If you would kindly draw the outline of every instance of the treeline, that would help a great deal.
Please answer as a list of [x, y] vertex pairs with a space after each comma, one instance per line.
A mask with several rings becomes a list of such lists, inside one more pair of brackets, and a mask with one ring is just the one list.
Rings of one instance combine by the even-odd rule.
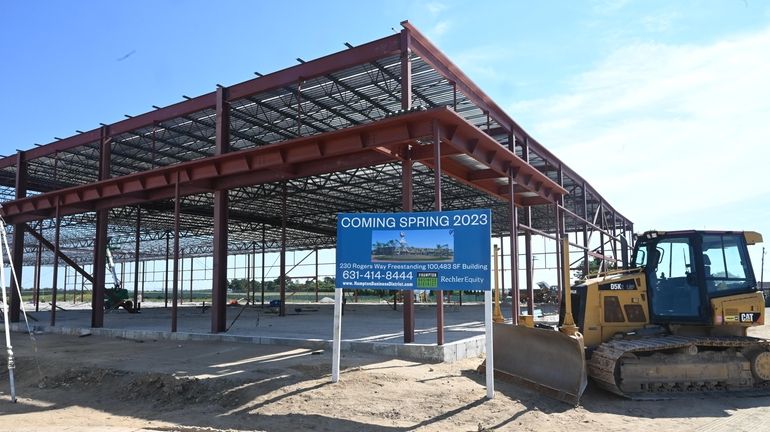
[[[234, 292], [261, 291], [262, 287], [261, 280], [249, 280], [244, 278], [233, 279], [228, 281], [228, 290]], [[314, 279], [307, 279], [303, 282], [298, 282], [289, 277], [286, 280], [286, 291], [299, 291], [314, 292], [316, 288], [316, 283]], [[333, 292], [335, 288], [335, 277], [325, 277], [318, 281], [318, 290], [322, 292]], [[280, 291], [281, 278], [277, 278], [273, 280], [265, 280], [265, 291], [270, 292]]]

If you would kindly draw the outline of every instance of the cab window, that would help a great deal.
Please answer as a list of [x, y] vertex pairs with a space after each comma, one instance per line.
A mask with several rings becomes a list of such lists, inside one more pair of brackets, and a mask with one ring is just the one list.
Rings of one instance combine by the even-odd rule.
[[738, 235], [727, 235], [709, 234], [703, 236], [703, 251], [704, 275], [708, 292], [712, 294], [719, 294], [724, 292], [749, 288], [753, 283], [753, 276], [748, 266], [748, 260], [745, 254], [745, 250], [742, 246], [742, 237]]
[[646, 253], [647, 243], [645, 242], [639, 242], [635, 250], [633, 255], [631, 267], [634, 268], [645, 267], [647, 262], [647, 251]]

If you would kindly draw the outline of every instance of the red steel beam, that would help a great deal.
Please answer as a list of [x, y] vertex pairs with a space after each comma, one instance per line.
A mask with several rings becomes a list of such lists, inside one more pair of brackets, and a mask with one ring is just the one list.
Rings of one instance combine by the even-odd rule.
[[[304, 137], [266, 146], [218, 155], [140, 173], [107, 179], [97, 182], [23, 198], [4, 203], [0, 213], [10, 223], [24, 222], [52, 217], [56, 201], [60, 199], [62, 216], [86, 211], [172, 198], [174, 194], [174, 181], [178, 174], [181, 195], [277, 181], [332, 172], [359, 166], [366, 166], [400, 159], [397, 151], [381, 152], [381, 148], [397, 149], [404, 144], [431, 136], [433, 120], [438, 121], [443, 142], [458, 151], [470, 155], [504, 178], [512, 172], [521, 191], [534, 192], [537, 196], [528, 199], [533, 203], [553, 202], [566, 193], [564, 189], [448, 108], [441, 107], [430, 110], [413, 112], [372, 123], [309, 137]], [[443, 171], [458, 180], [485, 191], [502, 197], [506, 196], [507, 190], [490, 190], [474, 183], [470, 180], [472, 169], [446, 159]]]
[[[573, 170], [565, 165], [551, 152], [534, 139], [485, 93], [424, 35], [408, 21], [403, 21], [400, 25], [409, 31], [410, 41], [410, 48], [439, 73], [453, 83], [456, 87], [460, 91], [482, 110], [487, 113], [502, 126], [504, 130], [515, 135], [517, 140], [526, 141], [532, 149], [552, 166], [562, 166], [566, 174], [578, 183], [583, 183], [585, 180]], [[592, 187], [588, 185], [592, 194], [599, 196], [598, 192]], [[494, 129], [489, 132], [497, 133], [498, 129]]]
[[[400, 35], [396, 34], [332, 54], [247, 81], [229, 87], [228, 102], [307, 80], [400, 53]], [[207, 109], [214, 109], [216, 105], [216, 92], [212, 92], [117, 122], [109, 125], [112, 137], [162, 122], [192, 114]], [[52, 143], [31, 149], [26, 153], [29, 160], [99, 141], [101, 136], [100, 127], [93, 130], [66, 138]], [[7, 157], [0, 160], [0, 169], [16, 165], [16, 157]]]

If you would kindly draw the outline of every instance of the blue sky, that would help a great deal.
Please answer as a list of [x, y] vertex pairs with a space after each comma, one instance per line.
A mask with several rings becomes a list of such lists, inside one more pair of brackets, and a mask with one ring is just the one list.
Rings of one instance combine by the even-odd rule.
[[372, 245], [377, 242], [386, 243], [391, 240], [400, 241], [400, 232], [406, 233], [406, 244], [411, 247], [426, 248], [434, 248], [438, 245], [448, 245], [448, 248], [454, 250], [453, 230], [439, 229], [431, 230], [409, 230], [405, 231], [393, 230], [372, 230]]
[[[403, 19], [410, 20], [532, 135], [574, 168], [642, 230], [692, 228], [758, 230], [770, 240], [770, 183], [766, 181], [770, 148], [770, 3], [753, 0], [691, 1], [552, 1], [536, 2], [512, 1], [389, 1], [385, 2], [331, 1], [259, 2], [255, 1], [3, 2], [0, 8], [0, 78], [4, 103], [0, 104], [0, 155], [24, 148], [122, 119], [124, 114], [136, 114], [214, 89], [217, 83], [228, 85], [296, 64], [295, 58], [311, 59], [343, 49], [345, 41], [355, 45], [394, 33]], [[761, 249], [755, 248], [753, 259], [758, 274]]]

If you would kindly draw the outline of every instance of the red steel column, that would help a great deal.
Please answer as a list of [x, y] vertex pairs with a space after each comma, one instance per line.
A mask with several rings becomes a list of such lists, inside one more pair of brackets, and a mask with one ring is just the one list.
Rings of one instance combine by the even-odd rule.
[[412, 79], [410, 55], [411, 51], [411, 39], [409, 31], [407, 29], [403, 29], [400, 34], [401, 54], [401, 109], [407, 111], [411, 109], [412, 93]]
[[562, 266], [561, 252], [560, 250], [561, 244], [560, 240], [562, 232], [559, 215], [560, 211], [558, 202], [553, 205], [555, 218], [555, 251], [554, 253], [556, 258], [555, 263], [557, 275], [557, 286], [559, 303], [559, 307], [561, 307], [561, 303], [564, 301], [563, 297], [564, 293], [563, 286], [563, 277], [561, 268]]
[[583, 226], [583, 244], [584, 248], [583, 253], [583, 277], [585, 278], [588, 276], [590, 268], [589, 259], [589, 247], [588, 224], [588, 220], [587, 193], [586, 184], [584, 181], [582, 185], [583, 195], [583, 210], [584, 208], [583, 217], [584, 221]]
[[180, 303], [183, 303], [184, 296], [183, 291], [183, 284], [185, 271], [184, 262], [185, 256], [183, 250], [179, 250], [179, 259], [180, 263], [179, 276], [180, 280], [179, 283], [179, 295], [178, 299]]
[[194, 256], [190, 256], [190, 291], [189, 300], [192, 304], [193, 301], [194, 277]]
[[60, 211], [60, 204], [57, 198], [56, 209], [54, 243], [54, 258], [52, 276], [52, 287], [51, 310], [50, 325], [55, 326], [56, 317], [57, 301], [58, 275], [58, 270], [60, 247], [60, 224], [61, 220]]
[[281, 239], [280, 262], [280, 301], [279, 316], [285, 316], [286, 284], [286, 229], [287, 207], [287, 196], [286, 183], [282, 182], [281, 209]]
[[[13, 228], [13, 248], [12, 252], [13, 266], [16, 276], [20, 285], [22, 278], [23, 261], [24, 251], [24, 224], [16, 224]], [[16, 199], [25, 198], [27, 194], [27, 165], [26, 154], [22, 151], [17, 151], [17, 157], [15, 187], [16, 185], [15, 196]], [[17, 279], [11, 278], [11, 292], [9, 317], [11, 322], [20, 322], [20, 312], [21, 300], [18, 293], [22, 288], [17, 284]]]
[[[525, 258], [526, 262], [525, 266], [526, 276], [527, 294], [528, 298], [527, 303], [527, 309], [528, 315], [533, 316], [534, 314], [534, 305], [533, 278], [532, 245], [531, 246], [532, 236], [531, 231], [525, 231]], [[531, 226], [529, 222], [527, 226]]]
[[[35, 312], [39, 311], [40, 295], [41, 264], [42, 256], [42, 242], [38, 242], [38, 246], [36, 254], [35, 269], [33, 284], [34, 284], [34, 290]], [[41, 229], [41, 236], [42, 234], [42, 227]]]
[[617, 233], [616, 224], [617, 226], [616, 218], [616, 214], [615, 210], [612, 210], [612, 237], [613, 235], [612, 242], [612, 246], [613, 258], [616, 259], [615, 264], [617, 267], [618, 252], [618, 248]]
[[599, 215], [599, 220], [596, 224], [602, 229], [599, 233], [600, 245], [600, 252], [602, 256], [602, 266], [600, 267], [600, 271], [604, 270], [604, 271], [608, 270], [607, 265], [608, 264], [604, 257], [606, 256], [604, 231], [607, 229], [605, 214], [604, 204], [602, 200], [600, 200], [599, 205], [600, 210]]
[[[251, 276], [249, 280], [249, 289], [251, 292], [251, 297], [250, 304], [253, 306], [256, 302], [256, 288], [255, 284], [256, 276], [256, 242], [252, 241], [251, 262]], [[191, 267], [192, 270], [192, 264]]]
[[[413, 193], [412, 172], [413, 163], [411, 156], [411, 150], [407, 148], [407, 157], [402, 163], [402, 204], [404, 213], [413, 211]], [[403, 291], [404, 297], [403, 319], [404, 331], [404, 343], [410, 343], [414, 342], [415, 326], [414, 303], [413, 291], [408, 290]]]
[[180, 209], [181, 205], [179, 193], [179, 179], [178, 174], [175, 185], [174, 216], [174, 247], [173, 270], [173, 284], [172, 299], [171, 322], [171, 332], [176, 332], [177, 330], [179, 282], [179, 260], [180, 220]]
[[511, 199], [510, 202], [510, 218], [511, 222], [510, 231], [510, 260], [511, 274], [512, 306], [512, 325], [518, 325], [520, 312], [520, 296], [518, 274], [518, 214], [514, 198], [515, 196], [516, 186], [512, 176], [509, 179]]
[[265, 292], [265, 265], [266, 243], [266, 229], [264, 223], [262, 226], [262, 234], [261, 257], [261, 307], [264, 308]]
[[169, 277], [169, 270], [170, 252], [171, 248], [170, 243], [170, 238], [171, 234], [169, 230], [166, 233], [166, 247], [165, 251], [164, 272], [164, 308], [168, 308], [168, 299]]
[[[499, 268], [500, 274], [500, 293], [501, 297], [500, 302], [505, 298], [505, 281], [504, 272], [505, 274], [504, 246], [503, 235], [500, 235], [499, 240], [500, 238], [500, 270]], [[511, 295], [513, 296], [513, 291], [511, 291]]]
[[[525, 239], [526, 276], [527, 292], [528, 296], [527, 309], [530, 316], [534, 315], [534, 300], [533, 277], [533, 260], [531, 242], [532, 231], [527, 231]], [[520, 143], [522, 148], [522, 158], [528, 163], [530, 163], [529, 144], [528, 139], [527, 137]], [[532, 211], [530, 206], [527, 206], [525, 215], [526, 219], [526, 223], [528, 227], [532, 227]], [[515, 142], [513, 136], [510, 139], [510, 148], [512, 152], [515, 152]]]
[[[226, 331], [227, 269], [227, 255], [228, 235], [227, 231], [228, 219], [228, 190], [216, 190], [214, 194], [213, 261], [212, 306], [212, 316], [211, 329], [212, 333], [222, 332]], [[216, 155], [223, 154], [229, 151], [230, 137], [229, 105], [227, 101], [227, 89], [223, 87], [218, 87], [216, 93]]]
[[[400, 34], [401, 54], [401, 109], [408, 112], [411, 108], [412, 94], [412, 83], [411, 62], [410, 58], [411, 50], [411, 38], [408, 29], [403, 29]], [[411, 159], [411, 149], [407, 146], [406, 153], [406, 158], [402, 163], [402, 205], [404, 213], [413, 211], [413, 197], [412, 172], [413, 162]], [[414, 308], [414, 293], [410, 290], [405, 290], [402, 292], [403, 298], [403, 321], [404, 343], [410, 343], [414, 342], [415, 321]]]
[[[434, 119], [433, 128], [434, 152], [434, 184], [435, 206], [435, 211], [442, 211], [441, 180], [441, 137], [438, 123]], [[437, 341], [437, 345], [444, 345], [444, 324], [443, 301], [443, 290], [438, 290], [435, 292], [436, 298]]]
[[315, 249], [315, 302], [318, 303], [319, 299], [319, 251], [317, 247]]
[[136, 309], [138, 301], [139, 279], [139, 269], [140, 257], [139, 253], [140, 243], [141, 215], [141, 207], [137, 206], [136, 230], [135, 231], [135, 250], [134, 283], [133, 304]]
[[[562, 263], [561, 237], [566, 233], [564, 214], [561, 210], [561, 207], [564, 203], [563, 195], [554, 206], [555, 211], [556, 229], [556, 237], [555, 241], [556, 249], [556, 264], [558, 275], [557, 279], [559, 288], [560, 298], [559, 306], [561, 309], [561, 304], [565, 301], [563, 297], [565, 295], [570, 295], [570, 286], [565, 287], [563, 281], [564, 279], [563, 272], [569, 272], [569, 269], [564, 269]], [[559, 166], [557, 174], [559, 184], [563, 186], [563, 171], [561, 166]]]
[[66, 303], [67, 299], [67, 290], [68, 272], [69, 266], [65, 266], [64, 269], [63, 291], [63, 299]]
[[[106, 278], [106, 261], [107, 233], [109, 210], [96, 210], [96, 228], [94, 248], [94, 281], [92, 289], [92, 321], [91, 326], [94, 328], [101, 328], [104, 324], [104, 298]], [[99, 180], [104, 180], [110, 178], [111, 143], [111, 139], [108, 126], [101, 127], [100, 152], [100, 166]]]

